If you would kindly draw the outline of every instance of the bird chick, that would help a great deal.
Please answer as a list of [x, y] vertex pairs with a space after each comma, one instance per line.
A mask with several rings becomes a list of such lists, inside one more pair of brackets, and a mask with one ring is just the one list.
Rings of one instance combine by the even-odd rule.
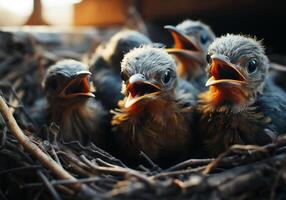
[[272, 141], [280, 134], [286, 132], [286, 127], [283, 121], [286, 116], [286, 97], [285, 93], [274, 85], [268, 78], [269, 61], [260, 42], [253, 38], [237, 35], [228, 34], [217, 39], [210, 45], [207, 58], [209, 64], [207, 69], [209, 78], [205, 85], [209, 87], [209, 91], [202, 93], [199, 97], [197, 109], [199, 116], [199, 127], [200, 135], [209, 155], [213, 156], [223, 152], [228, 149], [231, 145], [238, 144], [247, 144], [264, 145]]
[[116, 136], [120, 152], [124, 155], [124, 159], [128, 161], [133, 161], [137, 160], [141, 150], [148, 155], [152, 160], [163, 165], [183, 157], [187, 154], [190, 147], [191, 135], [190, 127], [193, 98], [191, 94], [184, 93], [177, 88], [178, 80], [175, 67], [175, 63], [171, 56], [163, 49], [157, 48], [147, 45], [133, 50], [124, 56], [121, 66], [121, 75], [123, 82], [122, 87], [122, 91], [125, 96], [123, 100], [119, 102], [119, 109], [113, 110], [114, 116], [111, 124], [117, 128]]
[[136, 31], [130, 30], [122, 30], [117, 33], [110, 38], [110, 40], [105, 43], [103, 43], [99, 45], [90, 61], [90, 71], [93, 72], [97, 72], [101, 69], [105, 69], [108, 68], [116, 72], [120, 75], [121, 67], [121, 62], [125, 54], [129, 52], [131, 50], [136, 47], [138, 47], [143, 44], [149, 44], [152, 42], [149, 38], [142, 34]]
[[215, 38], [215, 35], [209, 26], [199, 21], [186, 20], [174, 27], [169, 25], [164, 27], [172, 34], [174, 41], [174, 47], [168, 50], [168, 52], [176, 56], [179, 61], [177, 72], [180, 77], [189, 81], [197, 88], [202, 91], [207, 89], [204, 85], [206, 78], [205, 74], [206, 58], [208, 48]]
[[48, 102], [47, 119], [50, 122], [54, 122], [59, 125], [61, 131], [60, 135], [64, 141], [78, 141], [84, 144], [88, 143], [91, 141], [97, 144], [101, 144], [104, 137], [103, 126], [105, 117], [107, 113], [103, 108], [100, 103], [95, 100], [90, 86], [89, 77], [92, 74], [87, 70], [87, 66], [80, 62], [73, 60], [63, 60], [55, 64], [48, 69], [43, 83], [45, 94]]
[[114, 109], [117, 105], [118, 101], [123, 98], [121, 91], [121, 83], [120, 72], [121, 68], [120, 64], [123, 58], [124, 54], [128, 53], [130, 50], [143, 44], [147, 44], [151, 43], [150, 39], [144, 35], [136, 31], [128, 30], [123, 30], [114, 35], [110, 40], [105, 43], [101, 44], [96, 50], [94, 54], [89, 63], [90, 69], [93, 75], [93, 79], [94, 83], [97, 87], [96, 95], [103, 104], [107, 109]]

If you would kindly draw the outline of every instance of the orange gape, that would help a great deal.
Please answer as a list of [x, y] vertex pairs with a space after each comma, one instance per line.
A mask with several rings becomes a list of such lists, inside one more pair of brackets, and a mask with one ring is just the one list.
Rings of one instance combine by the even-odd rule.
[[[175, 45], [174, 47], [180, 49], [186, 49], [196, 51], [198, 51], [198, 48], [190, 42], [188, 40], [187, 42], [185, 38], [183, 42], [182, 40], [177, 34], [173, 33], [172, 34], [172, 35], [174, 39]], [[185, 42], [187, 43], [184, 43]]]
[[220, 106], [222, 103], [229, 102], [233, 104], [242, 105], [246, 103], [248, 95], [246, 94], [248, 93], [241, 91], [243, 90], [238, 88], [232, 87], [227, 87], [229, 88], [221, 87], [211, 86], [209, 92], [206, 92], [202, 97], [208, 100], [214, 105], [212, 106]]
[[182, 43], [180, 39], [176, 34], [172, 33], [173, 39], [174, 37], [175, 44], [175, 48], [182, 49], [184, 48], [184, 45]]
[[83, 81], [84, 88], [83, 89], [84, 92], [89, 92], [90, 89], [89, 82], [88, 78], [85, 78], [81, 81]]

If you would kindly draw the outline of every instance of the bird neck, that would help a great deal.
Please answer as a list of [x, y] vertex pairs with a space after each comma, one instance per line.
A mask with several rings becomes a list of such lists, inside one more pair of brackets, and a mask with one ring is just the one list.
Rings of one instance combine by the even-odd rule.
[[134, 152], [139, 151], [145, 152], [152, 160], [156, 160], [164, 151], [161, 150], [164, 149], [168, 152], [173, 150], [177, 152], [179, 157], [183, 151], [189, 148], [189, 126], [190, 120], [186, 117], [190, 116], [191, 109], [188, 107], [183, 107], [185, 103], [179, 104], [173, 99], [158, 99], [135, 109], [124, 107], [124, 100], [119, 103], [120, 109], [113, 111], [114, 115], [112, 122], [112, 125], [116, 126], [119, 133], [118, 137], [125, 141], [129, 141], [130, 145], [135, 149]]
[[225, 151], [231, 146], [235, 144], [245, 144], [264, 145], [272, 141], [273, 139], [271, 135], [265, 133], [265, 129], [272, 120], [262, 112], [260, 110], [256, 105], [250, 106], [240, 112], [233, 112], [230, 110], [223, 110], [223, 109], [210, 112], [209, 108], [201, 105], [199, 105], [197, 109], [198, 109], [200, 117], [199, 127], [198, 130], [200, 130], [200, 136], [210, 156], [216, 156]]
[[135, 126], [142, 126], [143, 123], [151, 123], [158, 126], [158, 128], [166, 125], [166, 122], [177, 122], [177, 120], [171, 120], [172, 117], [174, 119], [179, 117], [183, 110], [177, 103], [175, 99], [169, 96], [162, 96], [155, 99], [151, 100], [147, 102], [139, 102], [140, 104], [126, 108], [124, 107], [126, 98], [119, 102], [119, 109], [113, 111], [115, 114], [112, 121], [112, 125], [119, 125], [125, 122], [128, 122]]
[[[220, 102], [216, 102], [216, 98], [222, 98], [220, 97], [216, 97], [217, 94], [213, 91], [209, 90], [199, 96], [199, 103], [197, 107], [197, 111], [200, 117], [199, 128], [201, 132], [201, 136], [208, 151], [211, 156], [215, 156], [227, 150], [231, 145], [238, 144], [250, 144], [263, 145], [272, 141], [272, 136], [265, 133], [265, 129], [271, 121], [271, 120], [262, 110], [259, 100], [260, 96], [256, 95], [249, 95], [247, 99], [247, 95], [243, 95], [242, 97], [225, 96], [226, 99], [221, 100]], [[226, 103], [226, 100], [236, 101], [236, 104]], [[236, 94], [239, 91], [232, 91]], [[239, 98], [245, 98], [244, 100], [240, 100]], [[237, 98], [235, 99], [227, 99], [229, 98]], [[246, 103], [245, 100], [248, 100]]]
[[56, 106], [50, 107], [49, 112], [50, 110], [50, 122], [55, 122], [61, 129], [61, 136], [62, 134], [64, 140], [68, 141], [75, 140], [85, 143], [88, 137], [86, 133], [94, 130], [93, 125], [94, 127], [94, 117], [96, 114], [96, 110], [92, 105], [92, 101], [94, 101], [93, 99], [89, 99], [89, 100], [76, 104], [69, 104], [65, 106]]
[[[113, 121], [114, 124], [119, 124], [124, 121], [128, 120], [137, 121], [136, 119], [142, 118], [142, 116], [147, 117], [147, 118], [151, 116], [161, 116], [164, 109], [163, 109], [167, 102], [165, 99], [156, 97], [158, 98], [151, 100], [147, 99], [137, 103], [127, 108], [125, 107], [125, 103], [127, 100], [127, 98], [125, 98], [118, 103], [119, 107], [119, 108], [116, 113], [114, 120]], [[117, 115], [119, 118], [116, 117]]]
[[58, 119], [55, 121], [59, 121], [59, 119], [64, 118], [62, 117], [68, 114], [68, 115], [71, 113], [78, 112], [81, 110], [85, 110], [86, 107], [88, 103], [88, 99], [75, 100], [71, 99], [63, 99], [59, 100], [55, 99], [57, 100], [49, 100], [49, 108], [48, 108], [50, 115], [52, 119]]
[[222, 112], [227, 111], [235, 113], [241, 112], [254, 103], [256, 99], [256, 95], [250, 93], [246, 90], [243, 90], [239, 88], [234, 87], [232, 88], [222, 88], [224, 87], [219, 88], [212, 86], [208, 89], [210, 90], [199, 95], [199, 98], [202, 105], [204, 105], [205, 109], [209, 112], [217, 112], [215, 111]]

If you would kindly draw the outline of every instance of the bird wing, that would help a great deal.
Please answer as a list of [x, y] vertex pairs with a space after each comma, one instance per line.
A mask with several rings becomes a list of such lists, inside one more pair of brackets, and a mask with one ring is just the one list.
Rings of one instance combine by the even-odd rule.
[[103, 105], [106, 109], [113, 109], [117, 107], [118, 101], [124, 97], [122, 93], [121, 92], [121, 81], [122, 83], [120, 76], [114, 72], [110, 70], [106, 69], [107, 70], [102, 70], [98, 73], [94, 75], [94, 84], [96, 88], [95, 96]]
[[271, 122], [269, 125], [269, 129], [279, 134], [284, 133], [286, 133], [286, 125], [285, 121], [286, 117], [286, 93], [280, 88], [273, 83], [272, 80], [268, 79], [265, 86], [263, 95], [261, 95], [258, 99], [257, 103], [263, 113], [267, 116], [271, 118]]

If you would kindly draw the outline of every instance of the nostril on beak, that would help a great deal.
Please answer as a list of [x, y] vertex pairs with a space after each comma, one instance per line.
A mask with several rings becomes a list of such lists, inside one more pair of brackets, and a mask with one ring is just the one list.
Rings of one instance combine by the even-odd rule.
[[136, 74], [132, 75], [129, 79], [129, 83], [132, 84], [137, 82], [141, 82], [146, 81], [146, 79], [144, 75], [142, 74]]
[[220, 54], [215, 54], [211, 56], [212, 61], [213, 60], [217, 59], [222, 60], [226, 62], [230, 62], [230, 60], [228, 56]]

